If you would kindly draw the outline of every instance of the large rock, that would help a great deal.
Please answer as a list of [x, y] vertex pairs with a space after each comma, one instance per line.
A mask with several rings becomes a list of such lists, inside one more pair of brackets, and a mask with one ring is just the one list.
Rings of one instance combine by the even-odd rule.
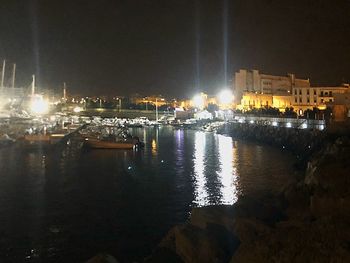
[[187, 263], [224, 262], [228, 262], [234, 252], [237, 248], [239, 243], [238, 239], [229, 232], [223, 227], [218, 225], [208, 225], [205, 230], [195, 226], [188, 224], [184, 226], [176, 228], [175, 233], [175, 241], [176, 253]]
[[209, 224], [216, 224], [225, 227], [229, 231], [233, 231], [234, 220], [235, 208], [231, 205], [222, 205], [218, 206], [210, 206], [192, 209], [190, 221], [192, 225], [196, 226], [205, 230]]
[[313, 262], [323, 263], [334, 262], [350, 262], [350, 253], [348, 249], [348, 239], [349, 234], [343, 233], [345, 229], [348, 230], [348, 226], [344, 224], [337, 225], [330, 221], [324, 221], [320, 220], [308, 224], [298, 221], [288, 221], [280, 223], [275, 228], [263, 235], [258, 235], [250, 240], [245, 240], [231, 259], [231, 263], [260, 262], [293, 263], [298, 262], [302, 263]]
[[108, 254], [99, 254], [97, 255], [86, 262], [87, 263], [118, 263], [118, 261], [112, 256]]

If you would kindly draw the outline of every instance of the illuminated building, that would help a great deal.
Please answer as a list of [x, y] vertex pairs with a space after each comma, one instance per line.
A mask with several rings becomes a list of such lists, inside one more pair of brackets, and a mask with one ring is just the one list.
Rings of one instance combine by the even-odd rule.
[[292, 107], [297, 113], [302, 114], [306, 110], [316, 108], [321, 109], [326, 109], [328, 103], [333, 103], [335, 94], [344, 94], [350, 90], [349, 84], [343, 84], [342, 86], [328, 87], [312, 87], [310, 83], [309, 79], [297, 79], [294, 74], [288, 74], [288, 76], [277, 76], [261, 74], [256, 70], [241, 70], [235, 74], [234, 91], [236, 104], [238, 109], [246, 110], [255, 108], [268, 107], [278, 108], [282, 113], [288, 106], [288, 108]]
[[293, 88], [297, 87], [301, 88], [306, 87], [310, 87], [310, 83], [309, 79], [297, 79], [294, 74], [289, 74], [286, 76], [278, 76], [272, 75], [262, 74], [257, 70], [245, 70], [241, 69], [240, 71], [235, 73], [234, 80], [234, 102], [238, 105], [243, 97], [244, 93], [256, 93], [261, 94], [280, 95], [287, 95], [291, 94]]
[[321, 87], [299, 88], [295, 88], [293, 91], [293, 98], [292, 102], [294, 109], [299, 112], [316, 107], [320, 109], [326, 109], [327, 103], [332, 103], [334, 100], [334, 94], [342, 94], [350, 90], [348, 84], [343, 84], [342, 86], [330, 87]]
[[134, 98], [134, 103], [137, 104], [151, 104], [159, 106], [157, 107], [168, 104], [167, 100], [161, 96], [157, 96], [153, 95], [152, 96], [148, 96], [144, 97]]

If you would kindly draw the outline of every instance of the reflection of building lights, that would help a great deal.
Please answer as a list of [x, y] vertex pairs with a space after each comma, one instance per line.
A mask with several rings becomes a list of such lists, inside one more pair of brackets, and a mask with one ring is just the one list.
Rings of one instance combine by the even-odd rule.
[[278, 126], [278, 123], [275, 121], [273, 121], [272, 124], [272, 126]]
[[221, 186], [222, 198], [221, 203], [226, 204], [234, 204], [237, 200], [237, 192], [235, 184], [236, 178], [236, 172], [233, 167], [233, 142], [231, 137], [227, 137], [222, 135], [218, 135], [219, 152], [220, 168], [219, 176], [220, 176], [222, 187]]
[[155, 155], [157, 154], [157, 144], [155, 139], [153, 139], [151, 144], [152, 154]]
[[205, 133], [201, 132], [196, 132], [195, 135], [195, 143], [194, 148], [195, 146], [194, 159], [194, 170], [196, 183], [195, 196], [195, 202], [200, 206], [208, 205], [207, 204], [208, 194], [206, 189], [205, 187], [206, 181], [204, 173], [205, 169], [205, 155], [206, 141], [206, 137]]

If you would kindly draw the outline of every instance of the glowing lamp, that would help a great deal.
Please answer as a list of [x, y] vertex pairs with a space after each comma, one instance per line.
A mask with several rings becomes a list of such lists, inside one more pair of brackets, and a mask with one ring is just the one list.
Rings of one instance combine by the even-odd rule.
[[47, 101], [46, 101], [40, 96], [39, 96], [32, 98], [32, 100], [30, 105], [30, 109], [32, 113], [37, 114], [42, 114], [47, 113], [49, 109], [49, 105]]
[[219, 94], [218, 99], [219, 97], [219, 102], [222, 104], [228, 104], [232, 103], [233, 99], [233, 96], [232, 91], [228, 90], [222, 90]]
[[76, 113], [78, 113], [82, 111], [82, 108], [78, 106], [76, 107], [72, 110]]
[[201, 109], [204, 108], [204, 98], [199, 94], [195, 96], [194, 96], [193, 100], [191, 101], [193, 101], [193, 105], [196, 107]]

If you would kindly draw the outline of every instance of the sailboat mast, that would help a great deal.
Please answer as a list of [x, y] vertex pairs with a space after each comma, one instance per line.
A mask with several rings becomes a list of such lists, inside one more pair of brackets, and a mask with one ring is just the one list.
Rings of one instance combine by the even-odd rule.
[[15, 88], [15, 83], [16, 69], [16, 65], [14, 62], [13, 66], [12, 79], [12, 88]]
[[6, 60], [3, 60], [2, 74], [1, 81], [1, 88], [4, 88], [4, 80], [5, 74]]
[[35, 75], [32, 75], [32, 84], [31, 95], [34, 96], [35, 92]]
[[67, 94], [66, 88], [66, 84], [64, 81], [63, 86], [63, 98], [65, 102], [66, 100], [67, 96], [66, 98]]

